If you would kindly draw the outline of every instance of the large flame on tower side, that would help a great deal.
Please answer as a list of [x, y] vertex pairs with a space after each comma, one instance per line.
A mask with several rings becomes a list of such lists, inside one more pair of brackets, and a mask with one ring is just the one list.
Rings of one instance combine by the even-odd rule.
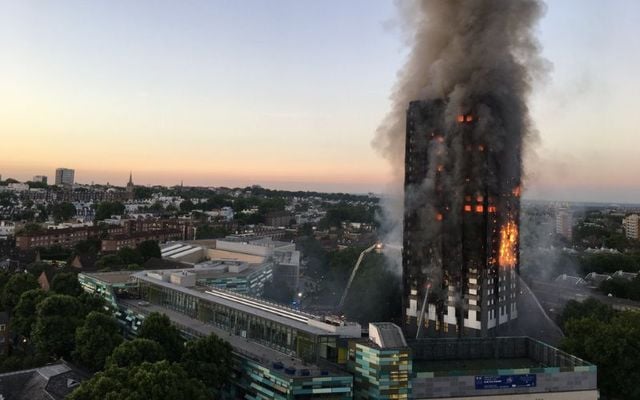
[[499, 263], [499, 266], [503, 268], [511, 268], [515, 267], [517, 260], [518, 229], [517, 224], [513, 221], [509, 221], [502, 226], [500, 233]]

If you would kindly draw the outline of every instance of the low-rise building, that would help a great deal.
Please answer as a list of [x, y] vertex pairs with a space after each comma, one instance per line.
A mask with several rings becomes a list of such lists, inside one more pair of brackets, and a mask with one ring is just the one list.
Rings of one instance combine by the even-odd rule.
[[275, 212], [270, 212], [266, 214], [265, 219], [265, 223], [267, 226], [278, 227], [282, 227], [289, 226], [292, 219], [293, 219], [293, 215], [286, 211], [273, 211]]
[[313, 315], [249, 296], [215, 288], [200, 279], [195, 268], [178, 270], [127, 271], [100, 273], [80, 273], [78, 278], [85, 291], [102, 296], [112, 308], [114, 315], [130, 335], [136, 335], [145, 317], [154, 312], [164, 313], [181, 332], [186, 340], [214, 334], [231, 343], [234, 361], [230, 383], [219, 398], [227, 399], [289, 400], [302, 399], [348, 400], [353, 399], [492, 399], [597, 400], [597, 367], [557, 349], [526, 337], [511, 337], [405, 340], [400, 328], [390, 323], [371, 323], [366, 335], [359, 325], [337, 317]]
[[111, 235], [106, 238], [102, 239], [102, 243], [101, 248], [102, 252], [114, 252], [124, 248], [136, 248], [140, 243], [151, 240], [157, 241], [158, 243], [162, 243], [173, 240], [179, 240], [182, 236], [182, 232], [177, 230], [151, 230], [153, 231], [148, 231]]
[[119, 226], [96, 227], [96, 226], [56, 229], [47, 229], [36, 232], [24, 232], [16, 235], [16, 247], [20, 250], [24, 251], [42, 247], [59, 246], [65, 248], [70, 248], [79, 242], [92, 238], [97, 238], [103, 233], [110, 235], [126, 234], [126, 228]]
[[8, 221], [0, 221], [0, 240], [5, 240], [15, 234], [15, 230], [16, 226], [15, 223]]

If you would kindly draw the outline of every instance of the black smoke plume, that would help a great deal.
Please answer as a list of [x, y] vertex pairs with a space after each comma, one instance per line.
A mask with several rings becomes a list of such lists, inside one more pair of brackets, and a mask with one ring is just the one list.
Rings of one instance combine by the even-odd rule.
[[[389, 233], [386, 242], [401, 243], [404, 205], [420, 207], [430, 203], [428, 186], [404, 195], [413, 197], [405, 200], [396, 195], [403, 193], [406, 122], [406, 113], [410, 102], [416, 100], [443, 101], [445, 105], [444, 115], [447, 121], [454, 121], [458, 114], [473, 111], [480, 119], [474, 135], [482, 135], [500, 166], [499, 170], [509, 172], [493, 178], [493, 185], [510, 186], [495, 190], [500, 193], [520, 184], [523, 148], [534, 136], [527, 103], [534, 82], [546, 72], [547, 62], [540, 57], [540, 46], [535, 37], [535, 26], [545, 11], [545, 4], [538, 0], [423, 0], [409, 3], [405, 1], [397, 1], [402, 18], [401, 25], [406, 34], [411, 49], [406, 63], [400, 72], [391, 96], [391, 109], [377, 130], [373, 144], [392, 165], [394, 181], [389, 195], [385, 197], [382, 227]], [[452, 162], [465, 155], [453, 154], [459, 150], [451, 146], [443, 156]]]

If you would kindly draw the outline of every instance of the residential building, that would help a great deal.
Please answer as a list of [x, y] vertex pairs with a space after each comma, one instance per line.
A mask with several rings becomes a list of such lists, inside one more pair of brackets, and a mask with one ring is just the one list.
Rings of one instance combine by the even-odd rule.
[[13, 236], [15, 232], [15, 227], [16, 229], [15, 223], [8, 221], [0, 221], [0, 240], [5, 240], [11, 236]]
[[451, 120], [443, 101], [412, 101], [407, 112], [405, 160], [405, 204], [403, 248], [403, 329], [407, 337], [425, 336], [486, 336], [497, 335], [497, 329], [518, 318], [517, 305], [519, 258], [520, 164], [518, 143], [505, 143], [492, 147], [482, 132], [478, 132], [478, 121], [471, 110]]
[[58, 400], [64, 399], [73, 391], [85, 380], [89, 379], [89, 374], [78, 369], [63, 361], [59, 361], [42, 367], [18, 371], [14, 371], [0, 374], [0, 398], [4, 399], [19, 400], [43, 400], [47, 399]]
[[292, 214], [286, 211], [274, 211], [266, 214], [265, 219], [265, 223], [267, 226], [278, 227], [284, 227], [289, 226], [292, 219], [294, 218]]
[[24, 251], [42, 247], [60, 246], [66, 248], [70, 248], [79, 242], [91, 238], [97, 238], [103, 233], [110, 235], [123, 234], [127, 233], [126, 227], [116, 226], [99, 227], [93, 226], [89, 227], [85, 226], [84, 227], [55, 229], [48, 229], [36, 232], [24, 232], [16, 235], [16, 247], [20, 250]]
[[55, 172], [55, 185], [60, 186], [72, 186], [75, 182], [74, 178], [75, 170], [66, 168], [57, 168]]
[[639, 234], [640, 216], [637, 214], [630, 214], [623, 218], [622, 224], [625, 235], [628, 239], [639, 240]]
[[573, 222], [571, 210], [567, 208], [563, 207], [556, 210], [556, 228], [555, 233], [564, 237], [569, 240], [573, 239], [572, 238], [572, 226]]
[[141, 242], [152, 240], [162, 243], [173, 240], [178, 240], [182, 238], [182, 232], [177, 230], [153, 230], [149, 231], [135, 232], [110, 235], [102, 240], [101, 248], [102, 252], [114, 252], [124, 248], [136, 248]]
[[41, 175], [36, 175], [32, 177], [32, 182], [41, 183], [47, 184], [48, 178], [47, 176]]
[[26, 183], [9, 183], [7, 187], [10, 191], [17, 192], [22, 192], [29, 191], [29, 185]]

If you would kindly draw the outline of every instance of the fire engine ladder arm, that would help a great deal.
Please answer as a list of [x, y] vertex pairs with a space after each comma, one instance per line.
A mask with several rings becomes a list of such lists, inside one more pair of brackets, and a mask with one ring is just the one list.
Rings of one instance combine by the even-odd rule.
[[427, 303], [428, 295], [430, 286], [427, 286], [421, 309], [421, 310], [417, 324], [416, 339], [418, 339], [420, 335], [423, 324], [424, 314], [425, 316], [425, 310]]
[[361, 252], [357, 261], [353, 269], [345, 289], [338, 305], [338, 309], [341, 310], [343, 306], [354, 278], [363, 259], [365, 254], [370, 252], [374, 250], [378, 244], [374, 243], [373, 245]]

